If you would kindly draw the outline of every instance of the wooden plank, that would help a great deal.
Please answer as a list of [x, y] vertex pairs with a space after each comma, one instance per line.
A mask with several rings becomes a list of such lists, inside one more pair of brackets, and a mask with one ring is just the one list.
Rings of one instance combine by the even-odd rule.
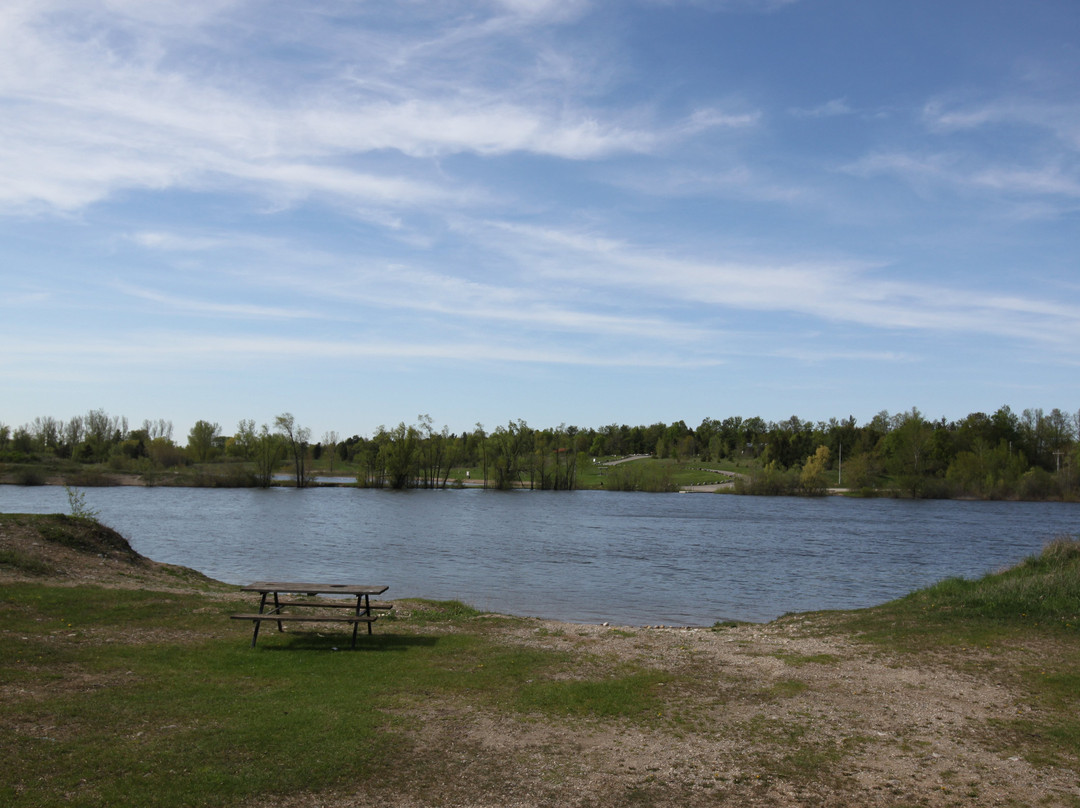
[[339, 622], [356, 623], [365, 622], [370, 624], [377, 620], [378, 616], [358, 615], [309, 615], [265, 613], [261, 614], [232, 614], [230, 619], [260, 621], [303, 622]]
[[256, 582], [250, 585], [241, 587], [241, 591], [273, 593], [271, 592], [306, 594], [379, 595], [386, 591], [390, 587], [386, 585], [367, 585], [335, 584], [304, 582]]
[[[336, 603], [321, 600], [315, 601], [304, 601], [280, 600], [276, 602], [282, 606], [298, 606], [314, 608], [346, 608], [355, 610], [357, 604], [353, 601]], [[390, 610], [394, 608], [393, 603], [387, 602], [372, 601], [370, 605], [370, 609]]]

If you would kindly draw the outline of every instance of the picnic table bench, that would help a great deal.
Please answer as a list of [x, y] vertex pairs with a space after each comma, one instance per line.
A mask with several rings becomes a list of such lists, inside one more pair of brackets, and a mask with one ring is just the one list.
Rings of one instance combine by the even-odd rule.
[[[385, 585], [332, 584], [303, 582], [258, 582], [242, 587], [242, 591], [261, 593], [258, 613], [232, 614], [231, 619], [252, 621], [254, 625], [251, 645], [255, 648], [261, 624], [266, 621], [277, 622], [279, 632], [284, 632], [284, 622], [347, 623], [353, 626], [351, 647], [355, 649], [359, 625], [363, 623], [367, 625], [369, 636], [372, 632], [372, 625], [379, 618], [375, 612], [393, 609], [393, 603], [370, 600], [371, 596], [383, 594], [389, 587]], [[282, 599], [283, 595], [305, 595], [312, 597], [319, 595], [354, 596], [356, 601], [342, 600], [337, 602], [325, 599], [313, 600]], [[350, 613], [328, 613], [324, 611], [314, 613], [282, 612], [284, 607], [295, 608], [316, 608], [322, 610], [350, 610]], [[272, 596], [272, 603], [267, 602]]]

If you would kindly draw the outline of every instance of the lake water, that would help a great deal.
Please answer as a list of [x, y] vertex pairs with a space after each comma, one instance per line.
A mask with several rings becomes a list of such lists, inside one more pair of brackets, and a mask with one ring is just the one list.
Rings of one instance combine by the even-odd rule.
[[[87, 506], [99, 512], [102, 521], [121, 532], [138, 552], [156, 560], [191, 567], [222, 581], [303, 580], [389, 584], [388, 597], [457, 598], [485, 610], [579, 622], [608, 622], [630, 625], [710, 625], [721, 619], [765, 621], [791, 611], [872, 606], [950, 576], [976, 577], [1019, 561], [1059, 535], [1080, 533], [1080, 506], [1073, 504], [739, 497], [726, 495], [593, 492], [496, 492], [477, 489], [399, 492], [342, 488], [282, 489], [119, 488], [82, 488]], [[64, 488], [0, 486], [0, 512], [67, 513], [70, 509]]]

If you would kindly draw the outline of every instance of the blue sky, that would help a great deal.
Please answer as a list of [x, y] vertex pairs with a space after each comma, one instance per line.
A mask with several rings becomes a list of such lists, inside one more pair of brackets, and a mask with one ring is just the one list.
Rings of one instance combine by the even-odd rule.
[[14, 427], [44, 414], [64, 419], [99, 407], [132, 421], [169, 419], [181, 440], [196, 419], [216, 421], [230, 434], [242, 418], [262, 423], [287, 410], [314, 433], [365, 434], [425, 414], [457, 431], [525, 419], [531, 426], [641, 424], [737, 415], [818, 420], [916, 408], [936, 419], [1011, 406], [1080, 409], [1080, 8], [1076, 1], [924, 0], [539, 0], [439, 1], [8, 0], [0, 11], [0, 420]]

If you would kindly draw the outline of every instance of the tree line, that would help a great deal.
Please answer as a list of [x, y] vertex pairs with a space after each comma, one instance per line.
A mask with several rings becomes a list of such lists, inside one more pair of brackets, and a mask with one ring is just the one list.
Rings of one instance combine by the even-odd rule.
[[137, 472], [227, 461], [243, 462], [256, 485], [270, 485], [274, 475], [287, 461], [295, 485], [303, 487], [311, 481], [311, 461], [350, 464], [360, 484], [381, 487], [446, 487], [453, 469], [477, 469], [483, 483], [500, 489], [524, 485], [545, 489], [577, 488], [578, 469], [589, 458], [642, 454], [678, 462], [727, 463], [748, 470], [739, 488], [747, 493], [819, 493], [831, 486], [868, 492], [883, 488], [912, 497], [970, 496], [984, 498], [1074, 498], [1080, 493], [1079, 462], [1080, 413], [1028, 408], [1017, 414], [1005, 405], [991, 414], [975, 412], [960, 420], [928, 419], [917, 409], [894, 414], [883, 411], [862, 425], [853, 419], [812, 422], [793, 416], [777, 423], [757, 417], [706, 418], [694, 429], [681, 421], [634, 426], [614, 424], [593, 428], [570, 426], [536, 429], [519, 419], [489, 430], [480, 424], [465, 432], [436, 429], [430, 415], [420, 415], [415, 423], [379, 428], [369, 437], [326, 432], [317, 443], [289, 412], [257, 427], [255, 420], [242, 420], [231, 435], [214, 422], [199, 420], [182, 443], [174, 441], [171, 421], [145, 421], [133, 429], [125, 419], [98, 409], [65, 421], [45, 416], [13, 429], [0, 422], [0, 461], [28, 464], [53, 457]]

